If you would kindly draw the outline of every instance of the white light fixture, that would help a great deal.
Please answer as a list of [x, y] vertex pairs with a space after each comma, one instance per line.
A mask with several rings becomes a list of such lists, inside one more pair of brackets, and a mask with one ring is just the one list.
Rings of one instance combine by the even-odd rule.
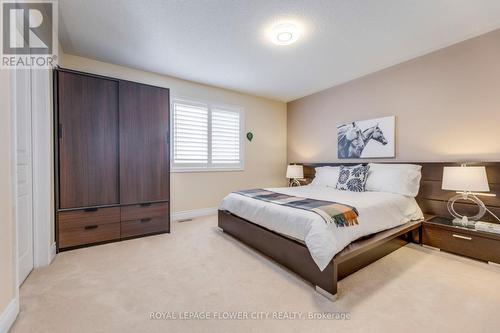
[[[455, 218], [454, 223], [468, 226], [468, 220], [477, 221], [484, 215], [487, 210], [484, 204], [473, 192], [486, 192], [490, 191], [486, 171], [485, 166], [466, 166], [465, 164], [459, 167], [443, 167], [442, 189], [445, 190], [459, 191], [461, 192], [448, 200], [448, 209], [451, 215]], [[454, 209], [454, 205], [456, 200], [468, 200], [476, 203], [479, 207], [479, 212], [474, 216], [470, 217], [458, 214]]]
[[270, 36], [271, 40], [274, 44], [281, 45], [289, 45], [297, 41], [300, 36], [300, 31], [299, 27], [295, 24], [290, 22], [283, 22], [275, 25], [271, 28]]
[[299, 186], [301, 185], [298, 179], [302, 179], [304, 177], [303, 174], [303, 166], [301, 165], [288, 165], [287, 168], [286, 176], [289, 180], [289, 186]]

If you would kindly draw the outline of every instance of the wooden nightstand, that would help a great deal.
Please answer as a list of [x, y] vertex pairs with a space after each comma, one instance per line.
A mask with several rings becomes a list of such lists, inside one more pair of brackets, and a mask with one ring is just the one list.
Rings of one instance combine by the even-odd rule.
[[423, 224], [422, 239], [423, 244], [435, 248], [448, 252], [461, 255], [491, 263], [500, 264], [500, 234], [490, 233], [476, 230], [472, 228], [460, 227], [453, 224], [451, 219], [439, 217], [433, 217], [425, 220]]

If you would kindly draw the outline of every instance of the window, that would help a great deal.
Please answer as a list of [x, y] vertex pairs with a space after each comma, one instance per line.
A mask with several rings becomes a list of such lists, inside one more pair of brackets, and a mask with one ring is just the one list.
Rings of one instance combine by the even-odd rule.
[[177, 171], [194, 171], [238, 170], [243, 169], [243, 124], [244, 114], [242, 108], [223, 106], [178, 99], [174, 99], [172, 105], [172, 170]]
[[195, 167], [200, 167], [207, 166], [208, 162], [208, 108], [204, 105], [200, 104], [173, 102], [173, 156], [174, 166]]

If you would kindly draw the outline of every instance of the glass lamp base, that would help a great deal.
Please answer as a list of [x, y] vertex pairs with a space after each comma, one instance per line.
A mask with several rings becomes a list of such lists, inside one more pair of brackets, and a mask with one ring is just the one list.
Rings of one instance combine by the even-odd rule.
[[475, 223], [475, 221], [473, 221], [469, 220], [467, 216], [462, 216], [462, 218], [454, 218], [452, 222], [453, 224], [453, 225], [465, 227], [474, 227]]
[[[474, 227], [476, 221], [483, 217], [486, 211], [486, 208], [483, 202], [475, 196], [471, 194], [466, 192], [466, 193], [455, 195], [454, 197], [450, 198], [448, 202], [447, 207], [451, 215], [454, 217], [453, 224], [458, 226], [469, 227]], [[455, 211], [454, 205], [457, 200], [466, 200], [471, 201], [477, 204], [479, 209], [477, 214], [473, 216], [467, 216], [459, 214]]]

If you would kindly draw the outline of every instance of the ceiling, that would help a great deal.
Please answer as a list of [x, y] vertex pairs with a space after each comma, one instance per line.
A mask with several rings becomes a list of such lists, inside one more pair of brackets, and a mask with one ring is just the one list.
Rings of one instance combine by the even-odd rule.
[[[283, 101], [289, 101], [359, 77], [495, 29], [500, 28], [500, 0], [248, 0], [59, 0], [60, 18], [60, 41], [65, 52], [117, 64]], [[293, 20], [303, 26], [303, 36], [294, 44], [282, 47], [272, 44], [266, 34], [271, 25], [282, 20]]]

